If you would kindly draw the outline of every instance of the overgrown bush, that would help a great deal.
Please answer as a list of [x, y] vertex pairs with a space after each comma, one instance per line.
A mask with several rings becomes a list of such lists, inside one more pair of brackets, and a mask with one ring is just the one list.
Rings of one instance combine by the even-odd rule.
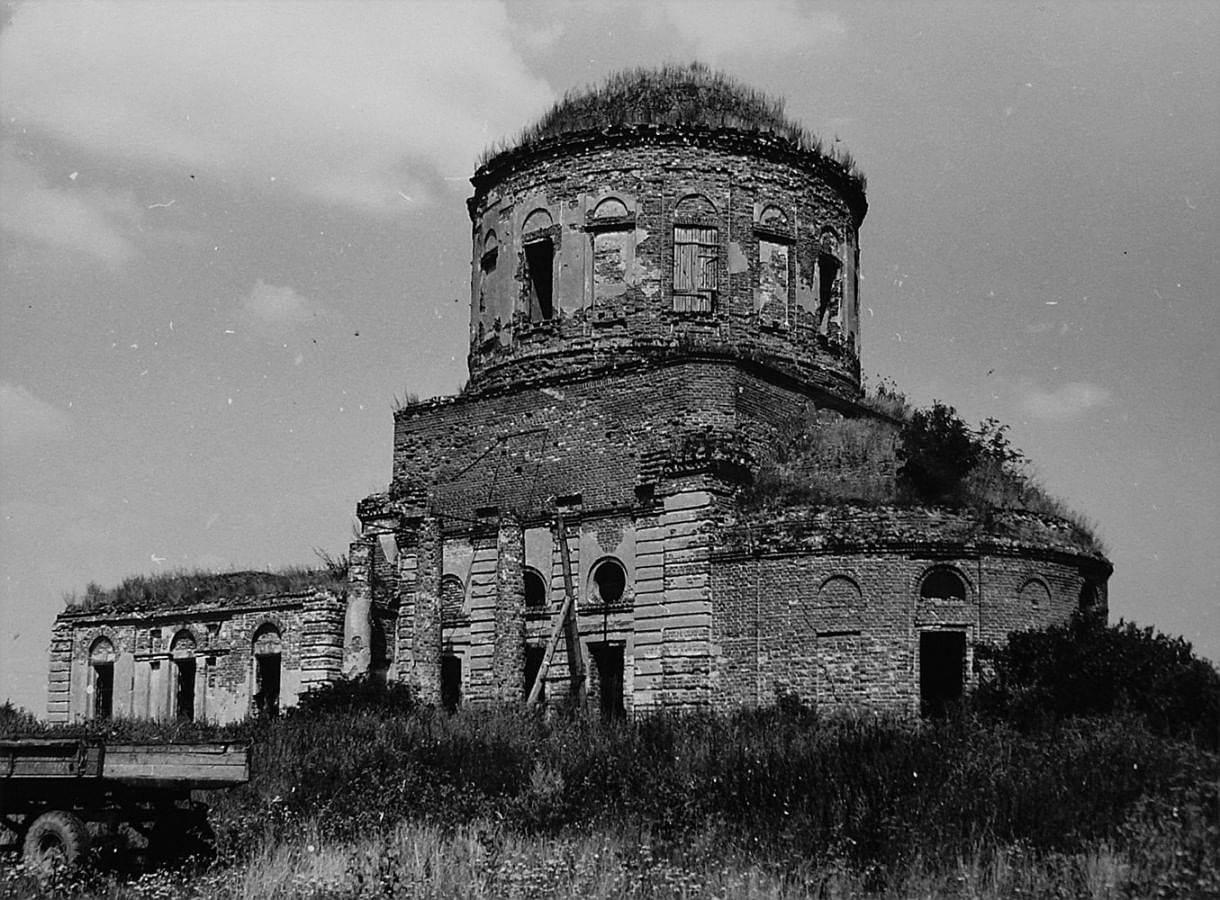
[[961, 502], [963, 480], [978, 465], [982, 455], [981, 443], [953, 408], [937, 401], [928, 409], [916, 409], [902, 427], [897, 452], [901, 465], [898, 470], [899, 485], [920, 501], [933, 504]]
[[697, 846], [714, 845], [741, 858], [778, 865], [818, 864], [840, 859], [861, 870], [891, 871], [919, 860], [951, 860], [985, 846], [1019, 844], [1039, 853], [1076, 850], [1086, 841], [1116, 838], [1142, 798], [1161, 796], [1183, 769], [1215, 764], [1215, 756], [1153, 736], [1135, 719], [1082, 720], [1050, 731], [1019, 732], [1002, 723], [959, 718], [931, 726], [900, 720], [820, 718], [807, 709], [776, 708], [725, 715], [656, 715], [617, 725], [579, 717], [550, 719], [518, 709], [463, 710], [453, 716], [424, 707], [402, 716], [328, 707], [325, 711], [303, 710], [271, 722], [253, 749], [253, 779], [248, 788], [217, 794], [212, 816], [222, 847], [232, 852], [296, 831], [312, 820], [331, 838], [347, 838], [402, 821], [427, 822], [450, 834], [472, 821], [496, 821], [521, 834], [565, 834], [602, 829], [645, 837], [660, 853], [680, 855]]
[[1154, 733], [1191, 740], [1211, 750], [1220, 749], [1220, 674], [1213, 665], [1195, 655], [1188, 641], [1124, 622], [1111, 626], [1095, 616], [1080, 612], [1068, 623], [1034, 631], [1013, 633], [1002, 648], [978, 647], [975, 657], [992, 669], [976, 697], [982, 710], [1025, 726], [1079, 716], [1126, 713], [1139, 717]]

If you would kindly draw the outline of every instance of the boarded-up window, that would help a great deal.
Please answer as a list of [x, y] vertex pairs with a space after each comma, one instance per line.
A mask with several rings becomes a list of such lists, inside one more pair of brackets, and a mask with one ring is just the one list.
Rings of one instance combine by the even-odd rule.
[[674, 225], [674, 253], [673, 296], [674, 310], [682, 312], [708, 312], [712, 310], [717, 288], [718, 252], [718, 229], [712, 226], [700, 225]]
[[788, 318], [789, 290], [789, 247], [785, 244], [761, 238], [759, 242], [759, 271], [758, 312], [765, 318], [786, 322]]

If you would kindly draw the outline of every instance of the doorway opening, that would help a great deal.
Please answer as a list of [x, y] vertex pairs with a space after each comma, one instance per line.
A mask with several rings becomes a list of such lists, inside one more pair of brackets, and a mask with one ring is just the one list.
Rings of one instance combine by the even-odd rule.
[[111, 719], [113, 707], [114, 666], [113, 662], [93, 663], [93, 679], [94, 695], [93, 718], [98, 719]]
[[275, 716], [279, 712], [281, 656], [278, 652], [273, 654], [261, 654], [256, 656], [256, 682], [257, 690], [254, 697], [256, 710], [260, 715]]
[[[545, 654], [545, 647], [526, 646], [525, 651], [525, 664], [523, 697], [528, 699], [531, 690], [538, 673], [540, 671]], [[539, 703], [545, 703], [545, 681], [539, 695]]]
[[176, 718], [183, 721], [193, 721], [195, 716], [196, 661], [193, 657], [175, 660], [176, 677], [175, 708]]
[[962, 698], [965, 678], [966, 637], [963, 631], [927, 631], [921, 633], [919, 655], [921, 714], [927, 717], [943, 717], [952, 705]]
[[610, 721], [620, 720], [625, 717], [624, 694], [624, 644], [603, 643], [590, 645], [590, 650], [595, 665], [599, 690], [600, 707], [603, 720]]
[[448, 711], [453, 712], [461, 705], [461, 678], [462, 672], [461, 660], [458, 656], [446, 655], [441, 657], [441, 698], [442, 706]]

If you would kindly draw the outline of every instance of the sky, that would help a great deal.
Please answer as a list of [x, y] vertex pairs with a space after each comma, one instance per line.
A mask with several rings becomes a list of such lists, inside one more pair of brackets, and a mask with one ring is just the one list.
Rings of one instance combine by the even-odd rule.
[[862, 366], [869, 379], [891, 378], [914, 403], [949, 402], [972, 424], [992, 415], [1005, 423], [1049, 490], [1096, 523], [1113, 562], [1110, 614], [1187, 638], [1201, 654], [1220, 661], [1220, 304], [1220, 4], [678, 2], [323, 2], [319, 0], [27, 2], [0, 5], [0, 695], [43, 715], [49, 629], [67, 594], [138, 573], [309, 565], [348, 548], [357, 500], [388, 486], [395, 399], [454, 394], [466, 379], [470, 249], [465, 202], [478, 153], [515, 133], [561, 96], [625, 67], [702, 60], [786, 101], [789, 115], [852, 153], [868, 178], [869, 213], [861, 231]]

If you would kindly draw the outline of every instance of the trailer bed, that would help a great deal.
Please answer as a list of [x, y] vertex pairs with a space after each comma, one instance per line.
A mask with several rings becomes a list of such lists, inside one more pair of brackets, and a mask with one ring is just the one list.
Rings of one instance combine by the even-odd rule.
[[183, 789], [207, 789], [231, 786], [247, 782], [249, 775], [247, 746], [234, 743], [176, 744], [105, 744], [99, 741], [52, 739], [0, 740], [0, 778], [21, 781], [29, 779], [102, 779], [134, 786], [170, 786]]

